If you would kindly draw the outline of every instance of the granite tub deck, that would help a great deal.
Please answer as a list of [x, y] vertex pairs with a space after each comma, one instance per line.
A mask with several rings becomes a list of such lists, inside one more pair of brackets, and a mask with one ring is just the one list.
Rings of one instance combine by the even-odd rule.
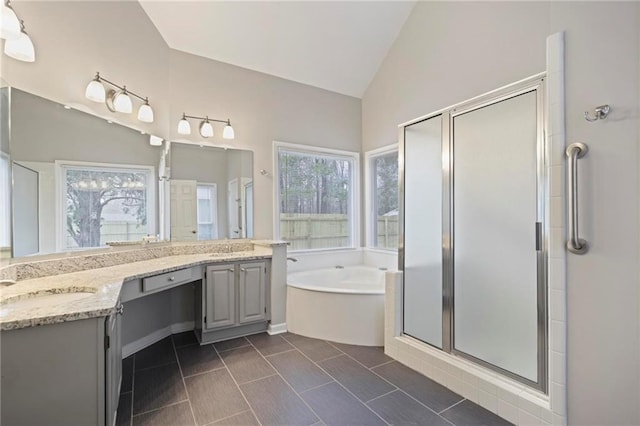
[[[256, 241], [255, 242], [204, 244], [166, 244], [162, 247], [147, 246], [130, 250], [73, 257], [65, 256], [59, 258], [11, 265], [17, 273], [18, 283], [0, 289], [0, 330], [11, 330], [110, 315], [116, 312], [123, 282], [200, 265], [223, 262], [244, 261], [272, 258], [272, 247], [280, 242]], [[53, 294], [72, 293], [79, 291], [86, 292], [85, 297], [60, 303], [55, 297], [39, 297], [44, 295]], [[22, 303], [13, 303], [23, 299], [33, 299], [28, 308], [24, 308]], [[34, 271], [35, 277], [26, 279], [24, 271]], [[77, 271], [53, 275], [60, 270], [67, 271], [71, 269]], [[51, 274], [42, 276], [48, 270]], [[143, 260], [147, 256], [153, 257]]]

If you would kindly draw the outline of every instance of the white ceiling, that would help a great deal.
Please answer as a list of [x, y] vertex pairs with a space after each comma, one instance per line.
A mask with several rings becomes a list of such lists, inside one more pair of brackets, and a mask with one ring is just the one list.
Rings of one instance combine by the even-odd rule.
[[164, 39], [171, 48], [340, 93], [360, 98], [369, 84], [394, 41], [416, 1], [299, 1], [293, 2], [251, 1], [173, 1], [139, 0], [141, 5]]

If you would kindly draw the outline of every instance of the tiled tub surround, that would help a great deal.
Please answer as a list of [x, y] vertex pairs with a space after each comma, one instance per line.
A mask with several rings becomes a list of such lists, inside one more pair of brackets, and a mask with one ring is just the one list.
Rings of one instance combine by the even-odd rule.
[[[157, 246], [151, 245], [133, 249], [71, 257], [63, 255], [59, 258], [11, 265], [17, 276], [18, 283], [1, 289], [0, 298], [0, 330], [10, 330], [22, 328], [104, 316], [115, 313], [123, 282], [194, 266], [219, 262], [246, 261], [269, 258], [273, 255], [271, 246], [285, 243], [268, 241], [228, 241], [197, 243], [166, 243]], [[11, 301], [43, 294], [68, 293], [73, 291], [82, 290], [94, 293], [81, 299], [64, 303], [48, 303], [46, 297], [42, 297], [28, 309], [12, 308]]]

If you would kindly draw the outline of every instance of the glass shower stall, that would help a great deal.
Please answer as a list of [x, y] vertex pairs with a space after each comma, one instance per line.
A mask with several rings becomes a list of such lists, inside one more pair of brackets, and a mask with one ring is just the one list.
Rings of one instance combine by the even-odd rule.
[[403, 333], [439, 349], [469, 360], [545, 392], [547, 388], [547, 308], [546, 287], [547, 265], [546, 192], [543, 99], [545, 78], [539, 76], [400, 125], [400, 170], [402, 234], [399, 251], [399, 266], [403, 273]]

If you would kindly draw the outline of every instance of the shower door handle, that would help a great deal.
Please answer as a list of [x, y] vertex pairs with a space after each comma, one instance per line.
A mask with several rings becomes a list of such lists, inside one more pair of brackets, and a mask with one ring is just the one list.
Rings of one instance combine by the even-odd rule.
[[568, 200], [568, 216], [569, 238], [566, 245], [568, 250], [575, 254], [585, 254], [588, 250], [588, 244], [586, 240], [580, 238], [578, 232], [578, 183], [577, 160], [585, 156], [588, 151], [588, 147], [584, 144], [580, 143], [573, 143], [567, 147], [566, 152], [567, 159], [568, 189], [569, 193]]

